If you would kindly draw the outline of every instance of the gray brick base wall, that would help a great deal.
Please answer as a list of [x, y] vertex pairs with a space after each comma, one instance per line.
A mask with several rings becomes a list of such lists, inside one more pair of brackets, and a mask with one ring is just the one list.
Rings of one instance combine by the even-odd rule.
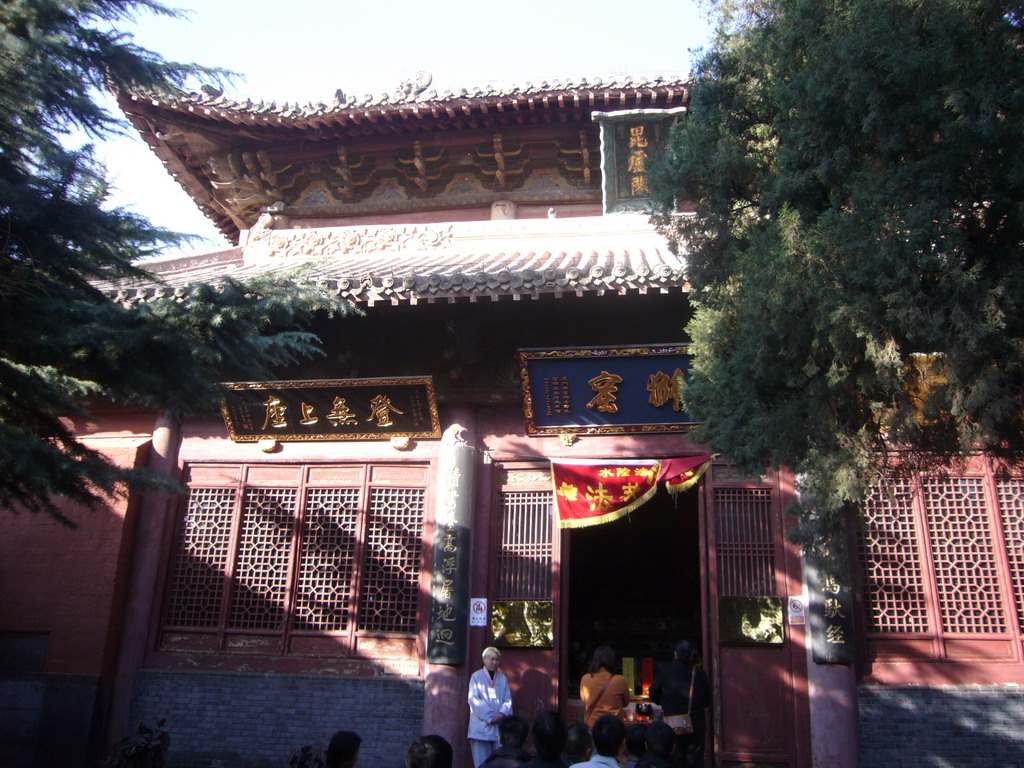
[[325, 745], [336, 730], [351, 730], [363, 737], [359, 764], [379, 768], [400, 768], [408, 745], [421, 734], [424, 697], [422, 681], [397, 678], [344, 679], [291, 675], [142, 671], [137, 678], [132, 705], [132, 726], [143, 720], [150, 725], [159, 717], [167, 718], [164, 728], [171, 736], [170, 760], [178, 768], [287, 768], [291, 753], [305, 744]]
[[33, 766], [85, 766], [89, 764], [90, 740], [99, 688], [99, 679], [90, 676], [16, 674], [0, 675], [0, 765], [4, 768], [29, 768]]
[[1013, 685], [931, 687], [917, 686], [896, 687], [864, 686], [858, 690], [861, 765], [865, 768], [915, 768], [932, 766], [946, 768], [1024, 768], [1024, 687]]

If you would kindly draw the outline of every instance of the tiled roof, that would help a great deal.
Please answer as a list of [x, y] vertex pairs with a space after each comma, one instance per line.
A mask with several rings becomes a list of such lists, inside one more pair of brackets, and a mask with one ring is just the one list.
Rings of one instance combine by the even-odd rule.
[[184, 297], [196, 284], [214, 284], [225, 277], [243, 278], [304, 267], [304, 280], [323, 285], [354, 304], [368, 305], [468, 300], [519, 299], [553, 294], [640, 293], [686, 289], [684, 258], [669, 251], [664, 240], [648, 226], [642, 216], [626, 216], [385, 227], [353, 227], [253, 232], [244, 247], [203, 256], [169, 260], [145, 265], [164, 282], [105, 287], [116, 300], [132, 303], [168, 297]]
[[[422, 89], [429, 76], [403, 83], [394, 94], [356, 98], [339, 92], [331, 103], [301, 105], [231, 100], [209, 86], [196, 93], [120, 93], [118, 104], [165, 167], [202, 210], [233, 243], [255, 220], [256, 208], [245, 194], [255, 192], [294, 205], [288, 197], [303, 191], [292, 184], [307, 171], [311, 179], [336, 171], [338, 147], [356, 154], [367, 169], [381, 171], [372, 183], [381, 186], [371, 198], [334, 201], [342, 210], [327, 215], [351, 216], [413, 211], [428, 206], [443, 209], [462, 206], [450, 195], [433, 188], [429, 200], [416, 189], [409, 199], [385, 200], [382, 193], [403, 182], [393, 165], [418, 156], [414, 141], [436, 140], [463, 159], [479, 151], [478, 145], [504, 134], [512, 142], [534, 137], [550, 152], [563, 152], [560, 142], [580, 141], [580, 130], [597, 133], [591, 116], [596, 112], [683, 109], [689, 96], [682, 78], [628, 78], [541, 82], [503, 88], [490, 87], [439, 93]], [[543, 205], [559, 200], [592, 199], [593, 181], [588, 188], [541, 193]], [[484, 206], [493, 202], [492, 182], [483, 178], [478, 195], [486, 198], [468, 204]], [[303, 211], [298, 216], [323, 215], [324, 211]], [[484, 176], [486, 171], [467, 166], [467, 170]], [[261, 150], [271, 165], [260, 165]], [[449, 157], [439, 164], [451, 170]], [[233, 180], [240, 180], [240, 187], [229, 186]]]
[[533, 83], [502, 88], [492, 87], [464, 89], [455, 92], [419, 91], [415, 86], [402, 88], [391, 94], [356, 97], [339, 92], [331, 103], [296, 104], [230, 99], [212, 88], [208, 92], [136, 93], [123, 97], [122, 106], [130, 112], [132, 102], [239, 124], [258, 124], [295, 127], [319, 127], [333, 124], [396, 119], [404, 120], [462, 112], [466, 114], [483, 109], [522, 109], [530, 111], [552, 107], [607, 106], [633, 101], [654, 100], [659, 94], [685, 98], [685, 81], [677, 76], [666, 78], [626, 78], [603, 81], [599, 78]]

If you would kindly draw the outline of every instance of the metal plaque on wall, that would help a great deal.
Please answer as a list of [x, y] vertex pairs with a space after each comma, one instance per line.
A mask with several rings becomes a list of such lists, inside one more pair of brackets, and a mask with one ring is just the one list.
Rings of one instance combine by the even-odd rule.
[[493, 643], [496, 647], [553, 648], [553, 601], [521, 600], [519, 601], [497, 601], [492, 604], [491, 617], [491, 631], [493, 638]]
[[261, 440], [300, 441], [380, 440], [395, 437], [440, 438], [440, 424], [432, 379], [428, 377], [390, 377], [392, 378], [223, 383], [227, 392], [220, 406], [230, 438], [237, 442], [255, 442]]
[[526, 432], [530, 435], [555, 435], [567, 433], [605, 434], [684, 432], [696, 423], [682, 408], [681, 399], [690, 365], [690, 356], [685, 345], [663, 344], [625, 347], [600, 347], [577, 349], [523, 349], [518, 353]]
[[718, 601], [719, 625], [719, 640], [724, 643], [752, 645], [775, 645], [782, 644], [784, 640], [783, 609], [782, 598], [773, 596], [719, 596]]

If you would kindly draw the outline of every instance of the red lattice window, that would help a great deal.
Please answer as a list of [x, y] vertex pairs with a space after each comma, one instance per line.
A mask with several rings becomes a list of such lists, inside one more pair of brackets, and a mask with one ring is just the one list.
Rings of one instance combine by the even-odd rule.
[[[883, 645], [878, 646], [897, 648], [899, 653], [911, 648], [943, 658], [953, 653], [948, 649], [984, 655], [991, 647], [992, 659], [999, 658], [1012, 634], [1024, 629], [1024, 480], [995, 481], [988, 469], [982, 466], [973, 476], [922, 477], [914, 481], [892, 482], [888, 489], [875, 492], [867, 500], [858, 549], [868, 638]], [[916, 635], [928, 644], [883, 646], [896, 636]], [[1014, 594], [1016, 604], [1016, 622], [1003, 597]], [[974, 644], [965, 646], [962, 641], [969, 636]]]
[[1017, 614], [1018, 628], [1024, 634], [1024, 480], [1013, 479], [998, 482], [997, 487], [1002, 525], [1006, 543], [1006, 549]]
[[294, 612], [296, 628], [304, 630], [343, 630], [347, 628], [350, 614], [350, 599], [355, 568], [355, 556], [359, 531], [360, 488], [312, 488], [307, 492], [304, 529]]
[[364, 574], [361, 597], [360, 629], [410, 633], [415, 631], [418, 596], [422, 524], [425, 499], [425, 489], [405, 488], [372, 488], [366, 534], [366, 549], [364, 557]]
[[[190, 468], [189, 492], [169, 576], [162, 624], [178, 645], [168, 642], [161, 647], [246, 652], [286, 653], [292, 646], [344, 655], [354, 646], [352, 632], [413, 634], [417, 631], [423, 524], [426, 501], [426, 468], [417, 466], [390, 467], [369, 465], [324, 466], [198, 465]], [[338, 637], [326, 645], [292, 643], [287, 639], [301, 635]], [[217, 642], [196, 640], [197, 634], [218, 636]], [[258, 640], [277, 635], [277, 641]]]
[[174, 625], [197, 627], [216, 627], [219, 623], [229, 551], [232, 521], [237, 493], [235, 488], [195, 488], [190, 493], [180, 531], [180, 539], [173, 567], [174, 576], [166, 603], [165, 622]]
[[228, 623], [229, 627], [235, 629], [281, 629], [284, 618], [284, 605], [298, 492], [294, 489], [272, 489], [251, 488], [245, 490]]
[[550, 600], [552, 596], [553, 516], [551, 491], [530, 490], [504, 492], [501, 496], [502, 533], [498, 554], [496, 600]]
[[1005, 629], [994, 551], [994, 547], [981, 478], [926, 479], [924, 494], [935, 572], [935, 580], [942, 624], [944, 631], [971, 633], [1000, 632]]
[[777, 596], [771, 490], [764, 488], [759, 489], [722, 487], [714, 489], [714, 501], [718, 571], [718, 591], [720, 596]]
[[859, 534], [859, 554], [864, 568], [862, 589], [869, 629], [878, 632], [928, 632], [928, 618], [920, 552], [918, 548], [918, 532], [910, 484], [898, 481], [885, 489], [874, 489], [865, 504], [864, 521]]

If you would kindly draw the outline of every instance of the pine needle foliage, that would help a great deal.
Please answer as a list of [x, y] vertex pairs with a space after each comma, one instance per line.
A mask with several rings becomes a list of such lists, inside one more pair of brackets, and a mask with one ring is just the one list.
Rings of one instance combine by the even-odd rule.
[[218, 78], [218, 72], [171, 62], [137, 46], [115, 27], [139, 12], [175, 13], [149, 0], [10, 0], [0, 5], [0, 508], [49, 513], [67, 522], [60, 510], [61, 499], [92, 506], [130, 484], [164, 482], [143, 471], [121, 469], [77, 440], [66, 418], [87, 416], [85, 403], [94, 400], [185, 413], [209, 408], [218, 397], [216, 381], [272, 378], [274, 369], [318, 352], [317, 338], [306, 331], [318, 311], [343, 312], [347, 309], [294, 275], [196, 288], [185, 300], [164, 299], [129, 308], [107, 299], [97, 284], [152, 278], [134, 262], [182, 238], [131, 212], [107, 204], [109, 188], [103, 167], [93, 159], [91, 148], [67, 149], [68, 135], [77, 130], [101, 139], [124, 127], [97, 99], [100, 90], [166, 92], [182, 86], [188, 78]]
[[[702, 439], [749, 468], [786, 465], [796, 471], [813, 503], [804, 509], [807, 538], [834, 534], [872, 485], [895, 472], [950, 467], [972, 452], [985, 451], [1005, 468], [1020, 465], [1024, 450], [1024, 158], [1024, 5], [986, 0], [739, 0], [712, 4], [722, 13], [720, 33], [695, 66], [688, 120], [675, 128], [665, 161], [654, 178], [661, 210], [655, 221], [687, 256], [695, 313], [690, 326], [695, 361], [686, 406], [703, 424]], [[674, 214], [677, 200], [693, 201], [694, 215]]]

